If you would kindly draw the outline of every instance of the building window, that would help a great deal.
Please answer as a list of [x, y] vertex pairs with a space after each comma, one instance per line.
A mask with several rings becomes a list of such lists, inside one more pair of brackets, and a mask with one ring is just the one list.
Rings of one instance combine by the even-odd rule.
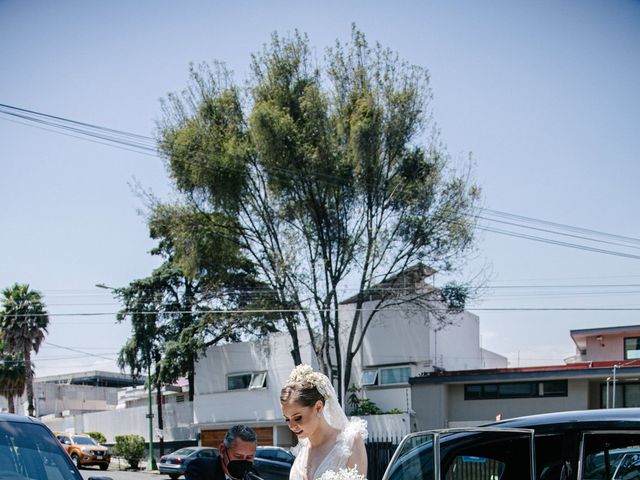
[[362, 372], [361, 379], [361, 384], [364, 386], [376, 385], [377, 384], [377, 380], [378, 370], [376, 369], [374, 370], [365, 370]]
[[364, 370], [361, 375], [361, 385], [366, 386], [386, 385], [407, 384], [411, 375], [411, 367], [407, 366], [402, 366], [400, 367], [383, 367]]
[[606, 383], [601, 383], [601, 397], [600, 408], [605, 408], [609, 407], [614, 408], [640, 407], [640, 383], [636, 382], [616, 382], [615, 389], [615, 406], [614, 403], [613, 385], [609, 382], [608, 394], [609, 392], [609, 401], [607, 405], [607, 387]]
[[408, 383], [411, 371], [410, 367], [395, 367], [393, 368], [381, 368], [379, 373], [380, 377], [380, 385], [399, 384], [404, 384]]
[[517, 382], [465, 385], [465, 400], [501, 399], [522, 398], [549, 397], [568, 396], [568, 384], [567, 380], [554, 380], [556, 381], [532, 382]]
[[233, 374], [227, 376], [227, 390], [244, 390], [248, 389], [250, 390], [264, 388], [266, 387], [266, 372], [252, 372], [254, 373]]
[[632, 337], [624, 339], [624, 359], [640, 359], [640, 337]]

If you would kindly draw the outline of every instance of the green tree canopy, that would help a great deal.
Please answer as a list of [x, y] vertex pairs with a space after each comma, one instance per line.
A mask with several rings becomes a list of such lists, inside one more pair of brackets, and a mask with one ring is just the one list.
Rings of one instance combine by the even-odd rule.
[[33, 387], [34, 368], [31, 359], [31, 351], [37, 353], [46, 334], [49, 321], [48, 315], [40, 292], [30, 289], [29, 284], [16, 284], [3, 290], [3, 307], [0, 313], [0, 330], [6, 351], [19, 355], [24, 359], [24, 370], [28, 404], [28, 413], [31, 417], [35, 414]]
[[[164, 104], [164, 118], [160, 125], [160, 147], [184, 207], [199, 214], [210, 235], [204, 241], [181, 221], [167, 222], [186, 239], [178, 256], [197, 266], [210, 260], [199, 253], [199, 242], [237, 241], [242, 253], [254, 264], [259, 279], [268, 285], [281, 320], [293, 338], [295, 363], [300, 363], [297, 327], [306, 324], [312, 335], [312, 344], [325, 371], [337, 369], [342, 392], [350, 381], [351, 363], [376, 312], [398, 302], [422, 297], [415, 285], [399, 294], [396, 285], [377, 296], [378, 304], [364, 316], [361, 309], [368, 292], [376, 285], [384, 285], [410, 268], [423, 265], [439, 271], [454, 272], [473, 246], [474, 211], [479, 192], [466, 171], [459, 175], [450, 168], [450, 157], [440, 142], [432, 118], [428, 72], [423, 68], [406, 63], [395, 53], [378, 45], [370, 46], [363, 34], [354, 27], [349, 43], [338, 42], [317, 60], [307, 37], [297, 32], [286, 39], [274, 34], [270, 43], [252, 57], [251, 74], [244, 87], [237, 86], [223, 65], [192, 67], [190, 84], [182, 94], [171, 94]], [[337, 313], [341, 298], [349, 289], [356, 292], [355, 308], [347, 318]], [[445, 317], [432, 289], [423, 305], [440, 319]], [[455, 299], [455, 309], [463, 308], [464, 289], [447, 289], [447, 298]]]

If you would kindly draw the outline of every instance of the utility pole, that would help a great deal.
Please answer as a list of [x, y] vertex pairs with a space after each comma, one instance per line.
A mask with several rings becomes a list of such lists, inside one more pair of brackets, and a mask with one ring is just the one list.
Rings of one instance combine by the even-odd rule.
[[612, 381], [613, 395], [612, 393], [613, 398], [612, 402], [613, 406], [613, 408], [616, 408], [616, 369], [620, 366], [616, 364], [613, 367], [613, 377]]
[[[148, 413], [145, 415], [149, 422], [149, 444], [148, 448], [149, 452], [149, 458], [147, 468], [147, 470], [154, 470], [157, 468], [154, 457], [153, 446], [153, 423], [152, 396], [151, 373], [151, 350], [149, 346], [149, 350], [147, 353], [148, 357], [147, 368], [148, 408]], [[116, 293], [116, 288], [108, 286], [104, 284], [96, 284], [95, 286], [98, 288], [109, 290]]]
[[151, 376], [151, 371], [150, 360], [149, 358], [148, 367], [148, 376], [147, 380], [148, 396], [148, 412], [147, 417], [149, 421], [149, 444], [148, 448], [149, 452], [149, 458], [148, 463], [147, 470], [155, 470], [156, 466], [153, 449], [153, 422], [152, 399]]

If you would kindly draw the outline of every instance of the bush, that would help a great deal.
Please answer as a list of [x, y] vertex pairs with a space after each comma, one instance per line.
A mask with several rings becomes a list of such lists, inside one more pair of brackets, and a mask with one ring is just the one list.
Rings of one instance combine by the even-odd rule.
[[145, 440], [142, 436], [134, 434], [129, 435], [119, 435], [114, 438], [116, 442], [112, 450], [113, 454], [124, 458], [129, 464], [131, 468], [137, 470], [139, 467], [139, 461], [143, 458], [145, 449]]
[[105, 435], [100, 432], [86, 432], [86, 434], [90, 436], [96, 443], [100, 444], [104, 444], [107, 440]]
[[350, 394], [348, 397], [348, 402], [351, 407], [351, 415], [378, 415], [384, 413], [371, 399], [361, 399], [357, 396], [362, 390], [362, 388], [355, 384], [350, 386], [348, 390]]

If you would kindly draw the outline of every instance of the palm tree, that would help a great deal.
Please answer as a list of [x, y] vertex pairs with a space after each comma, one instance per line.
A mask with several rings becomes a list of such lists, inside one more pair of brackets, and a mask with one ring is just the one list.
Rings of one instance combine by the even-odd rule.
[[48, 315], [40, 292], [30, 289], [28, 284], [16, 284], [11, 287], [7, 288], [2, 291], [4, 305], [0, 315], [0, 329], [7, 352], [21, 355], [24, 359], [24, 371], [28, 403], [28, 415], [33, 416], [35, 412], [33, 400], [33, 379], [34, 371], [31, 359], [31, 351], [38, 353], [41, 344], [44, 339], [49, 321]]
[[0, 340], [0, 395], [7, 398], [9, 413], [15, 413], [15, 407], [14, 398], [23, 394], [25, 390], [26, 376], [25, 364], [22, 355], [13, 353], [7, 353], [4, 348], [4, 344]]

